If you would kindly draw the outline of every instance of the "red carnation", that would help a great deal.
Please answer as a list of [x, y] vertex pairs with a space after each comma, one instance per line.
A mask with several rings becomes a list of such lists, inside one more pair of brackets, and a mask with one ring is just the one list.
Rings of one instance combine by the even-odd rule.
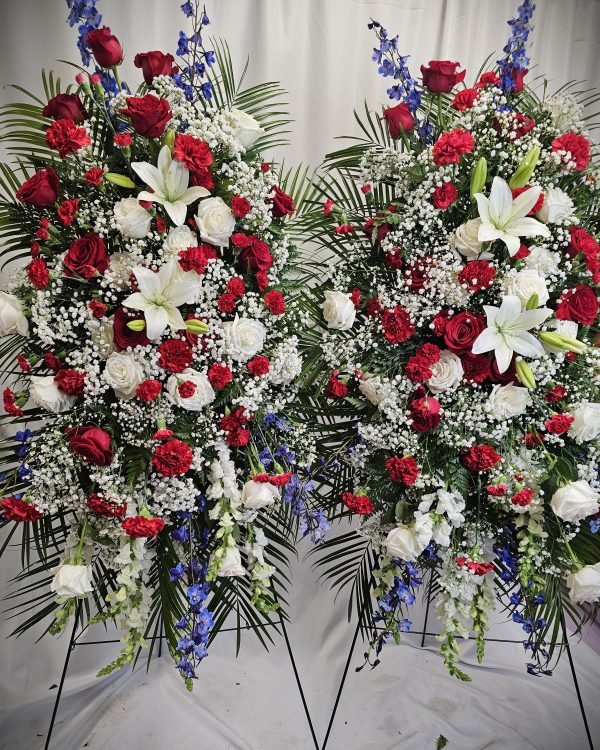
[[9, 388], [3, 389], [3, 404], [5, 412], [10, 415], [15, 416], [23, 416], [24, 413], [22, 409], [16, 404], [14, 392]]
[[91, 140], [84, 127], [80, 127], [72, 120], [63, 119], [55, 121], [46, 132], [46, 142], [50, 149], [57, 150], [61, 158], [65, 158], [69, 154], [74, 153], [83, 147], [90, 144]]
[[243, 426], [253, 418], [246, 416], [244, 408], [240, 406], [228, 415], [223, 416], [219, 421], [219, 425], [226, 433], [226, 442], [229, 446], [236, 447], [240, 447], [246, 445], [250, 438], [250, 431]]
[[144, 516], [137, 516], [124, 519], [121, 526], [126, 534], [133, 538], [150, 538], [155, 536], [163, 530], [165, 524], [163, 519], [159, 518], [147, 518]]
[[3, 499], [0, 503], [0, 507], [3, 515], [8, 521], [23, 522], [30, 522], [42, 518], [42, 514], [34, 503], [29, 503], [19, 498], [10, 496]]
[[175, 438], [156, 447], [153, 453], [152, 462], [157, 472], [163, 476], [170, 477], [185, 474], [191, 467], [193, 457], [190, 445]]
[[395, 270], [399, 270], [403, 265], [404, 262], [402, 256], [402, 252], [401, 248], [396, 248], [396, 247], [391, 250], [386, 252], [385, 257], [385, 265]]
[[[536, 213], [541, 209], [544, 201], [544, 196], [541, 192], [538, 199], [530, 211], [529, 210], [528, 216], [534, 215]], [[512, 194], [513, 200], [521, 194], [532, 188], [530, 185], [526, 185], [526, 186], [519, 188], [512, 189]]]
[[239, 218], [243, 218], [250, 212], [251, 208], [251, 204], [244, 196], [234, 195], [231, 202], [231, 209], [234, 215]]
[[451, 182], [444, 182], [441, 186], [437, 186], [432, 193], [432, 202], [435, 207], [441, 210], [445, 209], [452, 205], [458, 198], [458, 191], [455, 185]]
[[176, 373], [180, 373], [191, 365], [193, 358], [193, 351], [189, 344], [179, 339], [167, 339], [158, 347], [159, 357], [159, 365], [164, 369], [170, 372]]
[[86, 374], [72, 369], [61, 369], [53, 378], [59, 389], [72, 396], [81, 397], [84, 393], [84, 387]]
[[548, 432], [557, 435], [565, 434], [569, 429], [574, 421], [574, 417], [568, 414], [556, 413], [545, 422], [545, 426]]
[[31, 365], [29, 361], [24, 354], [20, 353], [17, 357], [17, 363], [19, 367], [22, 371], [26, 373], [30, 371]]
[[511, 498], [511, 503], [516, 506], [525, 507], [531, 504], [533, 500], [533, 490], [528, 488], [524, 488], [524, 489], [514, 494]]
[[568, 152], [561, 158], [564, 165], [574, 162], [576, 170], [583, 170], [588, 166], [591, 157], [589, 141], [582, 135], [580, 135], [573, 131], [570, 131], [552, 141], [551, 145], [553, 152]]
[[587, 326], [593, 324], [598, 314], [598, 300], [595, 293], [591, 287], [581, 284], [563, 293], [556, 308], [556, 317], [561, 320], [567, 320], [577, 322]]
[[440, 405], [436, 398], [429, 396], [417, 398], [411, 401], [409, 409], [409, 413], [412, 429], [419, 432], [426, 432], [437, 427], [441, 420]]
[[80, 98], [77, 94], [67, 94], [63, 93], [52, 97], [44, 107], [42, 111], [43, 116], [57, 120], [62, 119], [72, 120], [77, 122], [81, 122], [88, 118], [88, 114], [83, 105]]
[[443, 336], [449, 319], [449, 310], [443, 310], [435, 315], [432, 322], [433, 326], [433, 331], [436, 336]]
[[428, 278], [429, 270], [432, 264], [432, 257], [422, 257], [407, 267], [404, 275], [406, 284], [411, 291], [417, 292], [423, 289]]
[[106, 313], [107, 309], [107, 305], [93, 298], [88, 304], [88, 308], [91, 310], [92, 314], [95, 319], [102, 319]]
[[83, 181], [98, 187], [102, 182], [104, 173], [103, 169], [99, 168], [91, 168], [85, 173], [83, 177]]
[[109, 263], [106, 247], [104, 241], [100, 235], [93, 233], [89, 234], [79, 238], [72, 243], [63, 261], [66, 276], [79, 276], [90, 279], [96, 272], [102, 275], [107, 270]]
[[365, 310], [366, 314], [370, 317], [377, 317], [381, 314], [383, 309], [380, 301], [378, 297], [373, 297], [367, 302], [365, 306]]
[[243, 297], [246, 291], [245, 284], [243, 279], [239, 277], [233, 277], [228, 280], [227, 286], [227, 291], [233, 294], [237, 297]]
[[215, 363], [211, 365], [208, 371], [207, 376], [212, 386], [218, 390], [224, 388], [228, 383], [232, 381], [233, 377], [232, 373], [229, 367], [223, 364]]
[[58, 197], [59, 189], [59, 182], [58, 175], [52, 167], [48, 167], [37, 172], [30, 178], [23, 183], [16, 193], [16, 198], [20, 201], [34, 206], [39, 208], [51, 206], [55, 203]]
[[238, 298], [235, 294], [228, 292], [221, 294], [217, 300], [217, 304], [220, 311], [227, 313], [231, 313], [237, 304]]
[[360, 307], [360, 300], [361, 294], [360, 289], [356, 288], [354, 289], [353, 289], [349, 296], [355, 308], [359, 309]]
[[374, 509], [374, 506], [370, 498], [364, 495], [355, 495], [350, 492], [344, 492], [342, 495], [342, 502], [349, 510], [356, 514], [363, 515], [368, 515], [372, 513]]
[[557, 385], [551, 389], [545, 394], [544, 398], [547, 402], [552, 403], [557, 403], [561, 401], [565, 398], [566, 394], [566, 388]]
[[467, 131], [457, 128], [450, 131], [444, 132], [436, 142], [433, 147], [433, 159], [435, 164], [440, 166], [459, 162], [463, 154], [469, 153], [474, 149], [475, 141], [472, 135]]
[[178, 257], [179, 263], [182, 269], [187, 272], [193, 270], [202, 275], [206, 270], [209, 260], [218, 258], [217, 252], [213, 246], [203, 244], [197, 247], [191, 247], [180, 251]]
[[487, 472], [497, 464], [502, 458], [491, 446], [484, 444], [482, 445], [474, 445], [461, 455], [461, 459], [464, 466], [470, 470], [478, 473]]
[[405, 372], [407, 377], [414, 382], [420, 383], [432, 377], [431, 363], [419, 356], [414, 356], [409, 358], [408, 363], [407, 361]]
[[271, 290], [264, 295], [264, 301], [267, 306], [273, 315], [282, 315], [286, 309], [285, 301], [283, 296], [278, 290]]
[[421, 65], [421, 71], [423, 78], [423, 85], [432, 93], [437, 94], [450, 92], [454, 86], [463, 81], [465, 77], [466, 71], [456, 72], [461, 63], [444, 60], [431, 60], [427, 66]]
[[270, 366], [269, 360], [263, 356], [257, 356], [247, 362], [247, 368], [250, 373], [254, 376], [261, 376], [266, 374], [269, 372]]
[[120, 111], [131, 119], [133, 129], [139, 134], [148, 138], [156, 138], [162, 135], [165, 129], [167, 124], [172, 117], [171, 109], [168, 100], [157, 97], [152, 94], [148, 94], [142, 97], [128, 97], [126, 101], [128, 106]]
[[284, 192], [276, 185], [274, 188], [274, 194], [272, 206], [272, 215], [276, 218], [280, 218], [284, 216], [294, 214], [296, 210], [293, 200], [289, 195]]
[[480, 92], [475, 88], [466, 88], [456, 94], [452, 102], [451, 106], [455, 109], [462, 112], [472, 108]]
[[62, 361], [51, 352], [46, 352], [43, 356], [43, 361], [49, 369], [53, 370], [54, 372], [58, 372], [62, 367]]
[[57, 209], [58, 216], [64, 226], [68, 226], [72, 224], [77, 213], [80, 201], [77, 199], [70, 199], [62, 202]]
[[340, 380], [336, 375], [330, 375], [325, 391], [326, 398], [333, 400], [339, 398], [344, 398], [348, 393], [348, 386]]
[[112, 463], [113, 456], [113, 452], [110, 447], [111, 443], [111, 438], [109, 434], [100, 428], [93, 426], [83, 426], [85, 427], [67, 428], [64, 433], [68, 436], [71, 449], [82, 458], [84, 462], [100, 466], [106, 466]]
[[483, 88], [489, 85], [496, 86], [500, 83], [500, 78], [492, 71], [488, 71], [483, 73], [476, 84], [476, 88]]
[[411, 322], [408, 312], [401, 306], [397, 306], [393, 309], [386, 309], [383, 313], [381, 321], [382, 326], [386, 340], [392, 344], [399, 344], [411, 337], [415, 330], [414, 326]]
[[458, 276], [460, 283], [466, 285], [470, 291], [475, 292], [490, 287], [495, 278], [496, 272], [494, 266], [487, 261], [468, 261]]
[[412, 456], [401, 458], [394, 456], [387, 460], [385, 466], [392, 480], [410, 486], [415, 483], [420, 473], [418, 466], [415, 460]]
[[138, 385], [136, 389], [136, 394], [137, 398], [146, 403], [154, 401], [157, 398], [161, 391], [161, 384], [158, 380], [148, 379]]
[[210, 190], [215, 185], [209, 168], [215, 159], [207, 143], [193, 136], [179, 133], [176, 136], [173, 151], [174, 158], [183, 163], [190, 172], [192, 176], [194, 185], [202, 186]]
[[490, 363], [488, 358], [485, 354], [477, 355], [468, 352], [464, 352], [460, 354], [461, 363], [463, 368], [463, 378], [465, 382], [483, 383], [490, 375]]
[[88, 497], [86, 501], [87, 506], [92, 512], [105, 517], [112, 518], [122, 517], [126, 513], [127, 507], [127, 503], [118, 504], [113, 501], [102, 496], [96, 493], [92, 493]]
[[33, 286], [37, 289], [43, 289], [49, 284], [49, 272], [45, 262], [40, 258], [34, 258], [28, 268], [28, 277]]
[[461, 311], [449, 319], [446, 324], [444, 332], [444, 340], [448, 349], [456, 353], [462, 353], [471, 350], [473, 342], [485, 328], [485, 321], [483, 317], [476, 313]]
[[121, 45], [117, 38], [112, 34], [110, 28], [106, 26], [98, 29], [94, 29], [88, 33], [85, 39], [86, 44], [90, 46], [93, 56], [100, 67], [109, 68], [119, 65], [123, 58], [123, 50]]
[[486, 488], [486, 492], [490, 495], [494, 497], [501, 497], [505, 495], [507, 490], [507, 485], [504, 483], [500, 483], [497, 485], [488, 485]]
[[513, 130], [516, 141], [532, 130], [535, 126], [535, 121], [527, 116], [518, 113], [514, 114]]
[[416, 355], [424, 360], [429, 364], [434, 364], [438, 362], [440, 358], [440, 350], [438, 346], [434, 344], [429, 343], [425, 343], [416, 350]]
[[323, 214], [328, 217], [331, 213], [334, 205], [334, 201], [331, 199], [327, 199], [329, 200], [326, 200], [323, 206]]
[[540, 433], [529, 433], [525, 435], [524, 441], [527, 448], [532, 449], [544, 444], [545, 440], [544, 436]]
[[132, 142], [132, 136], [128, 133], [118, 133], [113, 138], [115, 145], [121, 148], [126, 148], [130, 146]]
[[178, 72], [178, 67], [174, 65], [174, 57], [169, 53], [166, 54], [157, 50], [136, 54], [134, 60], [135, 67], [142, 69], [143, 74], [146, 84], [150, 85], [155, 77], [163, 75], [167, 76]]
[[414, 119], [407, 104], [401, 103], [393, 107], [383, 109], [383, 116], [386, 122], [390, 137], [395, 140], [399, 138], [403, 132], [408, 133], [414, 129]]

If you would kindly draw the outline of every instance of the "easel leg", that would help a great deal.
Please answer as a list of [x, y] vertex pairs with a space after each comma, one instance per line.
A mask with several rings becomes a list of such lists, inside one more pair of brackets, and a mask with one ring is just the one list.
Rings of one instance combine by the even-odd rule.
[[421, 641], [421, 648], [425, 647], [424, 646], [427, 629], [429, 611], [431, 602], [431, 595], [433, 580], [433, 573], [430, 573], [430, 577], [428, 585], [427, 601], [424, 620], [423, 631]]
[[73, 626], [64, 663], [61, 677], [57, 692], [46, 740], [44, 750], [49, 750], [52, 735], [58, 709], [60, 702], [68, 668], [71, 654], [75, 647], [76, 635], [82, 608], [82, 600], [78, 598], [77, 602]]
[[566, 626], [564, 611], [561, 614], [561, 624], [563, 633], [563, 637], [573, 680], [580, 709], [589, 745], [590, 750], [594, 750], [594, 746], [590, 731], [586, 714], [579, 686], [573, 658], [572, 655], [569, 642], [569, 638]]

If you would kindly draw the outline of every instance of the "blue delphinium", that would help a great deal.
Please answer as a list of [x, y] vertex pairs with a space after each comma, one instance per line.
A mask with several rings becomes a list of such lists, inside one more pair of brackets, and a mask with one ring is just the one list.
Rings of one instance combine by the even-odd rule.
[[91, 52], [89, 47], [86, 42], [87, 35], [93, 30], [99, 27], [103, 18], [96, 7], [96, 0], [66, 0], [69, 11], [67, 21], [71, 27], [79, 23], [78, 30], [78, 40], [77, 44], [81, 57], [84, 66], [88, 66], [91, 61]]
[[505, 94], [515, 92], [515, 76], [517, 71], [525, 71], [530, 63], [526, 53], [527, 41], [532, 28], [531, 19], [536, 6], [532, 0], [524, 0], [518, 8], [518, 15], [507, 22], [512, 30], [511, 36], [503, 49], [505, 56], [497, 61], [499, 67], [500, 85]]
[[203, 27], [208, 26], [210, 22], [205, 8], [199, 13], [197, 3], [185, 2], [180, 7], [185, 16], [192, 19], [193, 30], [190, 35], [183, 31], [179, 31], [178, 44], [176, 54], [182, 59], [183, 63], [180, 67], [180, 72], [172, 77], [176, 84], [181, 89], [188, 100], [193, 100], [196, 92], [206, 100], [210, 100], [213, 96], [211, 81], [204, 80], [207, 68], [211, 67], [216, 62], [214, 51], [204, 49], [201, 33]]
[[408, 55], [400, 55], [398, 51], [398, 35], [390, 39], [386, 29], [377, 21], [372, 19], [367, 28], [374, 30], [380, 45], [373, 49], [372, 59], [378, 64], [378, 72], [384, 77], [392, 77], [396, 82], [387, 91], [388, 97], [393, 100], [404, 101], [408, 106], [411, 112], [415, 113], [421, 102], [421, 93], [416, 80], [411, 76], [407, 65]]

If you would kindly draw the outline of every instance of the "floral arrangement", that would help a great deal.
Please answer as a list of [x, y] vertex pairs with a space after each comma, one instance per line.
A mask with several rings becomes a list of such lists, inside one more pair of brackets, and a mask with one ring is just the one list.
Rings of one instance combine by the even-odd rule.
[[372, 55], [380, 73], [394, 81], [387, 94], [398, 103], [383, 109], [382, 117], [367, 109], [360, 140], [328, 157], [319, 188], [325, 205], [310, 218], [310, 232], [331, 258], [327, 281], [317, 291], [314, 301], [324, 327], [322, 346], [325, 428], [337, 443], [344, 469], [345, 491], [331, 501], [344, 507], [341, 515], [363, 516], [360, 528], [322, 545], [320, 564], [342, 586], [352, 578], [364, 628], [377, 658], [385, 642], [410, 629], [409, 608], [426, 573], [441, 624], [440, 650], [451, 673], [464, 680], [457, 638], [474, 632], [481, 661], [490, 612], [498, 598], [523, 630], [530, 673], [548, 672], [564, 611], [580, 623], [595, 614], [600, 596], [599, 502], [600, 354], [598, 348], [599, 220], [600, 194], [594, 147], [585, 129], [583, 106], [598, 99], [567, 87], [555, 95], [539, 94], [525, 83], [528, 61], [525, 51], [534, 4], [525, 0], [512, 24], [511, 37], [496, 68], [479, 73], [470, 86], [458, 62], [436, 60], [421, 68], [422, 81], [412, 78], [397, 43], [377, 21], [370, 24], [379, 42]]
[[[291, 267], [295, 251], [287, 226], [296, 206], [272, 165], [262, 160], [259, 149], [277, 144], [283, 121], [276, 83], [243, 90], [231, 78], [232, 67], [225, 45], [206, 50], [201, 37], [209, 19], [195, 2], [180, 6], [194, 28], [179, 35], [178, 59], [156, 50], [135, 55], [144, 80], [136, 93], [119, 79], [122, 45], [102, 20], [93, 0], [68, 0], [70, 25], [78, 25], [83, 64], [96, 63], [95, 73], [79, 70], [76, 89], [61, 92], [54, 76], [44, 76], [46, 100], [5, 107], [3, 138], [11, 142], [19, 168], [2, 167], [1, 230], [7, 262], [19, 261], [6, 291], [0, 292], [0, 333], [6, 337], [0, 356], [14, 380], [3, 392], [5, 421], [19, 430], [4, 442], [2, 522], [22, 531], [25, 573], [52, 581], [37, 599], [41, 606], [19, 631], [52, 614], [51, 632], [61, 632], [72, 616], [119, 622], [124, 631], [120, 656], [101, 675], [132, 661], [147, 638], [164, 635], [180, 672], [189, 686], [209, 642], [234, 607], [263, 640], [282, 585], [276, 574], [299, 519], [302, 531], [320, 539], [328, 523], [322, 513], [310, 509], [312, 442], [293, 415], [301, 364], [297, 334], [303, 326]], [[42, 581], [24, 589], [40, 591]]]

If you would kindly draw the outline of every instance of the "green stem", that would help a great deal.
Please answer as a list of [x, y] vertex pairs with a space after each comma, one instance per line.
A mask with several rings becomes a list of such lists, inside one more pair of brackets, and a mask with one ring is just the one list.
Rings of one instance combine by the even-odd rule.
[[83, 564], [82, 552], [85, 539], [85, 534], [87, 527], [87, 514], [85, 514], [84, 517], [82, 529], [80, 534], [80, 538], [76, 553], [76, 557], [75, 560], [76, 564]]

